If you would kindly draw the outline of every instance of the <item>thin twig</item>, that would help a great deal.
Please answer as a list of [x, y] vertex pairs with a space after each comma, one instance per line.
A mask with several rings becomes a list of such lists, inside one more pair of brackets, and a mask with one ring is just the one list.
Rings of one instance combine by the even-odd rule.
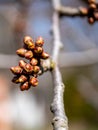
[[60, 6], [57, 8], [56, 9], [61, 15], [72, 16], [86, 16], [86, 14], [83, 14], [82, 10], [82, 6], [80, 9], [80, 7], [76, 8], [72, 7]]
[[87, 15], [84, 11], [85, 8], [79, 7], [78, 8], [70, 7], [66, 6], [68, 7], [61, 5], [60, 0], [53, 0], [53, 4], [54, 8], [55, 11], [59, 13], [58, 14], [69, 16], [86, 16]]
[[[60, 50], [62, 44], [61, 43], [60, 37], [59, 22], [59, 15], [58, 13], [55, 9], [53, 15], [53, 32], [54, 42], [52, 43], [54, 43], [53, 47], [54, 45], [53, 52], [53, 57], [52, 55], [53, 60], [56, 64], [56, 65], [52, 72], [54, 87], [54, 94], [53, 101], [51, 105], [51, 113], [52, 111], [54, 116], [53, 120], [52, 125], [53, 123], [53, 129], [56, 130], [68, 130], [68, 122], [64, 109], [63, 95], [65, 86], [64, 85], [63, 83], [61, 74], [59, 68], [57, 64], [58, 64], [58, 57]], [[53, 4], [54, 10], [55, 8], [56, 7], [60, 4], [60, 0], [53, 0]]]

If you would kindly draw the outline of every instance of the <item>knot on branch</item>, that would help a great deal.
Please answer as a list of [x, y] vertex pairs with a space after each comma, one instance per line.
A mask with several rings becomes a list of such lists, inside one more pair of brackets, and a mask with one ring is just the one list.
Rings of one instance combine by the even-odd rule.
[[55, 112], [56, 114], [57, 110], [57, 107], [53, 102], [50, 107], [51, 112], [54, 113]]
[[58, 130], [62, 128], [64, 128], [65, 129], [66, 127], [66, 130], [68, 129], [68, 119], [66, 117], [65, 119], [61, 117], [54, 117], [52, 123], [52, 124], [56, 130]]

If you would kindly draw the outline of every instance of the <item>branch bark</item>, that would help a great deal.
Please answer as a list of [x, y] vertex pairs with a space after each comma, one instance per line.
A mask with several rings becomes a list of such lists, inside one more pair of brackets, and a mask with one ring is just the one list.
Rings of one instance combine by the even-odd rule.
[[82, 7], [80, 7], [76, 8], [72, 7], [61, 6], [63, 5], [59, 6], [59, 7], [55, 9], [62, 15], [71, 16], [85, 16], [87, 15], [82, 12]]
[[[54, 10], [53, 17], [53, 36], [54, 40], [53, 43], [54, 45], [52, 58], [56, 65], [55, 66], [55, 67], [52, 72], [54, 86], [54, 90], [53, 101], [50, 108], [53, 113], [54, 116], [52, 124], [53, 124], [53, 129], [56, 130], [68, 130], [68, 122], [64, 109], [63, 95], [65, 86], [64, 85], [62, 79], [62, 78], [58, 65], [58, 57], [60, 50], [62, 44], [60, 38], [59, 22], [59, 15], [57, 11], [56, 10]], [[60, 5], [60, 0], [53, 0], [53, 5], [54, 9], [57, 7], [58, 7], [59, 3]]]

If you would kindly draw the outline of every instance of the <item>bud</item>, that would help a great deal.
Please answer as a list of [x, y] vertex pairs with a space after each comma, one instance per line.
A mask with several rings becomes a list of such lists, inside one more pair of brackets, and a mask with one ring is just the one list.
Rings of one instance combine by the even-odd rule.
[[35, 53], [39, 55], [40, 54], [43, 52], [43, 48], [41, 47], [35, 47], [34, 50]]
[[96, 4], [92, 3], [92, 5], [91, 3], [89, 7], [91, 8], [89, 9], [94, 9], [92, 10], [96, 9]]
[[28, 36], [25, 36], [23, 40], [24, 44], [26, 45], [28, 49], [34, 49], [34, 45], [35, 46], [32, 38]]
[[25, 61], [21, 60], [19, 62], [19, 66], [23, 68], [25, 67], [26, 63]]
[[21, 85], [20, 87], [21, 91], [27, 90], [31, 87], [30, 86], [28, 82], [26, 82], [22, 84]]
[[12, 80], [12, 82], [17, 83], [15, 84], [20, 83], [25, 83], [23, 82], [27, 81], [27, 77], [23, 75], [22, 74], [19, 78], [19, 76], [15, 76]]
[[94, 12], [94, 16], [95, 20], [98, 20], [98, 12]]
[[24, 57], [27, 50], [23, 48], [21, 48], [16, 51], [17, 55], [20, 55], [18, 56]]
[[88, 0], [89, 3], [95, 3], [95, 0]]
[[36, 58], [32, 58], [30, 62], [30, 63], [32, 66], [36, 66], [38, 64], [38, 60]]
[[27, 81], [28, 78], [24, 75], [21, 75], [18, 80], [20, 84], [21, 83], [25, 83], [23, 82]]
[[15, 76], [14, 78], [13, 76], [12, 82], [18, 84], [19, 82], [18, 83], [19, 76]]
[[94, 18], [93, 17], [89, 17], [88, 20], [89, 23], [92, 24], [95, 22]]
[[44, 41], [42, 37], [38, 37], [35, 43], [36, 46], [42, 47], [44, 43]]
[[86, 8], [81, 7], [80, 10], [81, 14], [83, 15], [87, 15], [88, 13], [88, 9]]
[[13, 74], [21, 74], [23, 70], [20, 66], [14, 66], [16, 67], [11, 67], [10, 70], [11, 70]]
[[38, 66], [33, 66], [33, 70], [34, 74], [38, 73], [40, 71], [40, 67]]
[[41, 55], [42, 60], [43, 59], [45, 59], [49, 58], [49, 54], [45, 52], [44, 51]]
[[33, 52], [31, 51], [27, 51], [25, 54], [25, 58], [30, 59], [33, 57]]
[[38, 81], [37, 78], [33, 77], [31, 78], [30, 79], [29, 83], [34, 87], [38, 85]]
[[32, 73], [33, 71], [33, 66], [28, 63], [27, 63], [24, 68], [24, 69], [26, 72], [27, 73]]

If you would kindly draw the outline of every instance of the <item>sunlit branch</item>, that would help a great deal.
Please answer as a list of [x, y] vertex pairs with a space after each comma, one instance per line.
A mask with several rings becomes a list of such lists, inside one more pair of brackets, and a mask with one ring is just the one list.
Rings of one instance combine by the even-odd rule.
[[[51, 105], [51, 111], [52, 111], [54, 116], [52, 124], [53, 124], [53, 129], [56, 130], [68, 130], [68, 121], [65, 113], [64, 106], [63, 97], [64, 89], [65, 87], [63, 83], [62, 78], [58, 65], [58, 58], [60, 51], [61, 46], [62, 46], [60, 38], [59, 22], [59, 15], [57, 11], [56, 10], [54, 10], [53, 15], [53, 39], [54, 37], [53, 42], [54, 49], [53, 47], [53, 53], [52, 58], [56, 65], [55, 66], [55, 67], [52, 72], [53, 80], [54, 88], [53, 101]], [[60, 5], [60, 0], [53, 0], [53, 5], [54, 9], [57, 7], [58, 7], [59, 3]]]

